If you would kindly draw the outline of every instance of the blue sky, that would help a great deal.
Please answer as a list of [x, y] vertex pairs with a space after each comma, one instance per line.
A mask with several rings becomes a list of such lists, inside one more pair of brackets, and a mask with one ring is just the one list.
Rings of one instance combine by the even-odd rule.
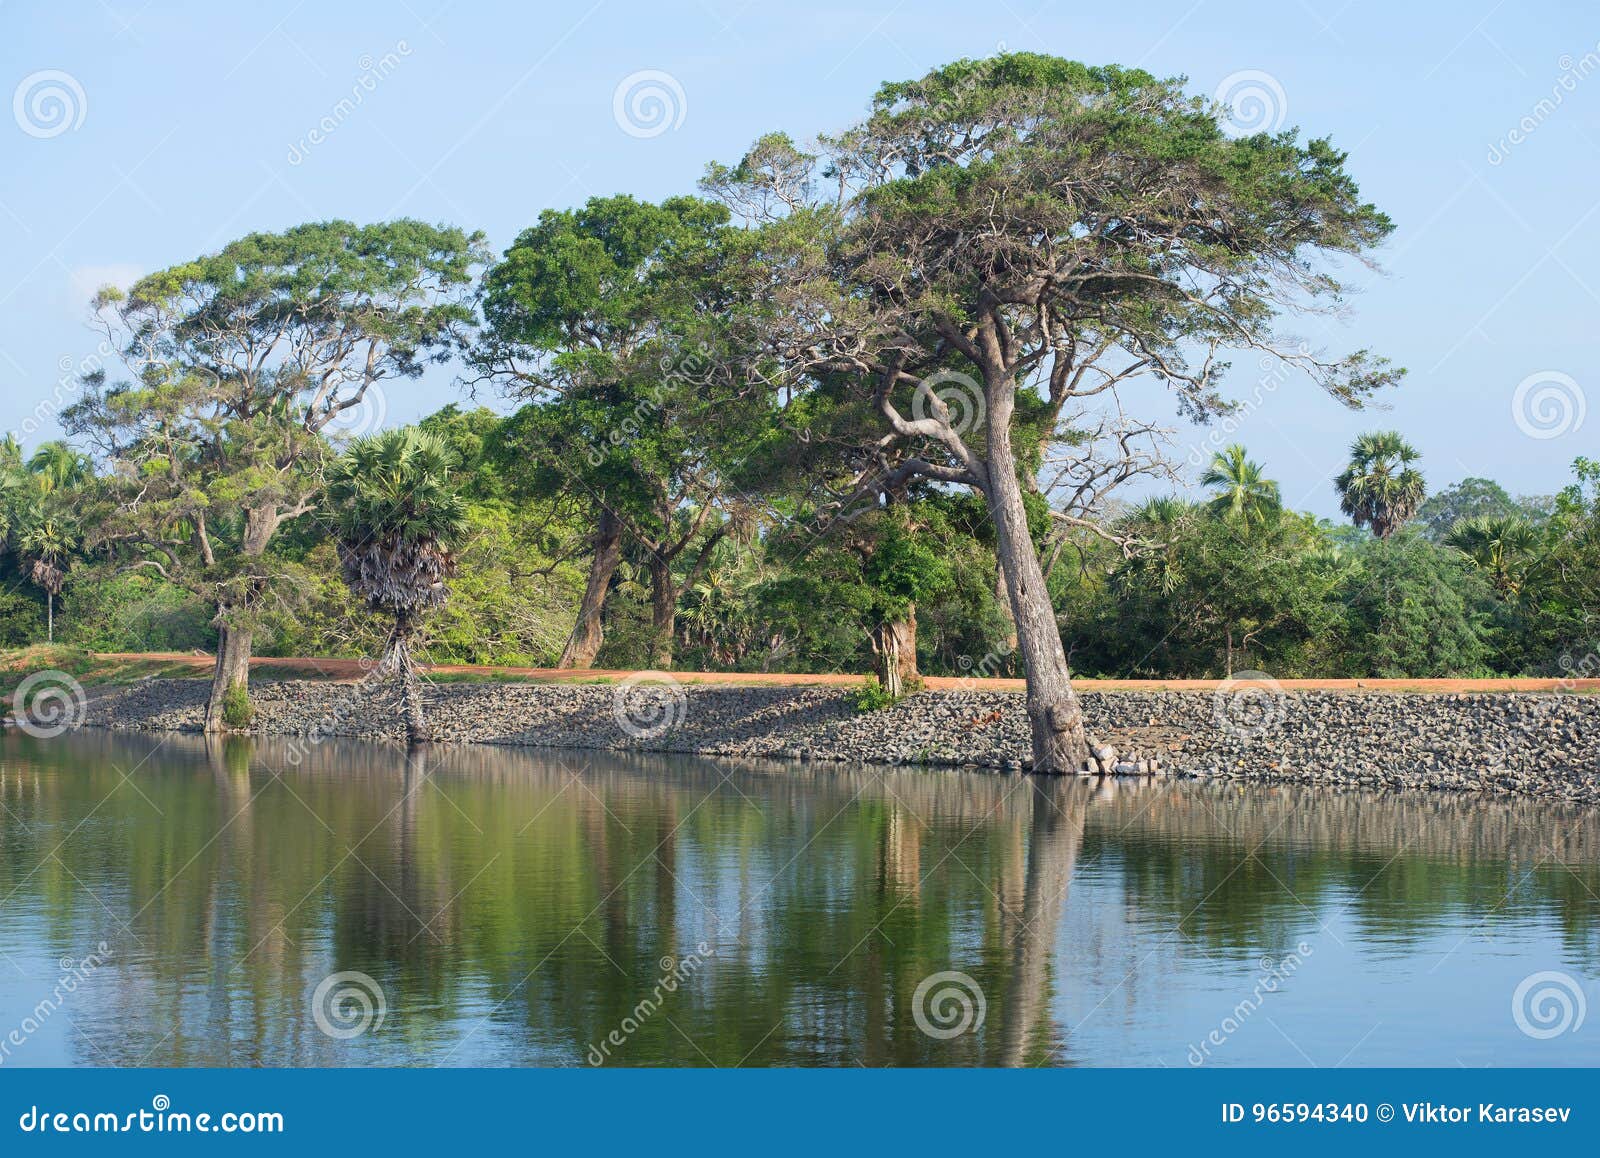
[[[1368, 345], [1411, 370], [1383, 413], [1351, 414], [1296, 378], [1257, 392], [1258, 367], [1239, 359], [1233, 393], [1261, 396], [1231, 431], [1282, 483], [1286, 501], [1325, 515], [1337, 512], [1330, 481], [1356, 431], [1394, 425], [1419, 447], [1433, 489], [1472, 473], [1494, 476], [1515, 492], [1553, 491], [1600, 428], [1586, 397], [1600, 388], [1600, 19], [1589, 4], [1254, 2], [1211, 0], [1091, 5], [1010, 0], [976, 4], [875, 0], [810, 7], [714, 0], [679, 4], [581, 0], [571, 4], [270, 2], [229, 5], [130, 0], [64, 3], [0, 1], [0, 98], [12, 97], [0, 136], [0, 427], [42, 439], [23, 424], [55, 392], [63, 369], [94, 350], [84, 304], [99, 281], [121, 281], [218, 247], [234, 236], [311, 219], [410, 216], [484, 229], [498, 251], [543, 210], [622, 190], [651, 199], [691, 189], [707, 159], [733, 160], [760, 133], [781, 127], [802, 138], [860, 116], [875, 86], [959, 57], [1026, 49], [1186, 76], [1197, 93], [1253, 87], [1266, 95], [1265, 117], [1335, 138], [1366, 193], [1399, 227], [1345, 319], [1300, 319], [1289, 330], [1333, 351]], [[664, 72], [670, 123], [621, 127], [613, 105], [624, 77]], [[388, 421], [406, 420], [459, 397], [447, 373], [389, 391]], [[1208, 432], [1181, 427], [1179, 458]]]

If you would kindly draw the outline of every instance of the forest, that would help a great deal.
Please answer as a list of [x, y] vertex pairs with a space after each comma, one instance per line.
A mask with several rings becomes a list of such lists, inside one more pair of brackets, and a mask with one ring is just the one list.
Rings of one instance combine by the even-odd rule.
[[[1344, 301], [1338, 261], [1372, 264], [1394, 224], [1361, 194], [1331, 141], [1284, 132], [1227, 134], [1213, 105], [1145, 72], [1013, 52], [882, 86], [859, 123], [805, 144], [772, 132], [733, 164], [709, 163], [698, 189], [651, 203], [623, 193], [541, 213], [502, 253], [459, 225], [325, 221], [254, 234], [97, 295], [94, 342], [37, 412], [66, 437], [0, 444], [0, 647], [53, 643], [102, 652], [216, 651], [214, 718], [247, 713], [250, 656], [387, 656], [411, 679], [418, 660], [540, 667], [873, 673], [886, 700], [915, 689], [921, 675], [1026, 675], [1038, 766], [1080, 764], [1084, 741], [1065, 675], [1126, 677], [1591, 674], [1600, 573], [1600, 464], [1580, 457], [1558, 494], [1515, 497], [1486, 476], [1435, 486], [1405, 434], [1374, 422], [1329, 481], [1346, 519], [1322, 520], [1285, 505], [1269, 465], [1252, 460], [1233, 356], [1357, 408], [1403, 383], [1403, 371], [1370, 351], [1328, 355], [1279, 330], [1281, 316], [1334, 315]], [[441, 391], [432, 414], [406, 427], [384, 423], [390, 386], [423, 376]], [[1226, 418], [1237, 439], [1214, 446], [1203, 433]]]

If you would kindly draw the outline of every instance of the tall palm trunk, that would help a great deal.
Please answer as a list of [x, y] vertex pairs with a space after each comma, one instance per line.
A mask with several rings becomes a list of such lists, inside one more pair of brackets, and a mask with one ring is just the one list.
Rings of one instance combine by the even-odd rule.
[[47, 590], [47, 642], [53, 644], [53, 611], [54, 593]]
[[412, 650], [412, 643], [416, 628], [415, 620], [408, 613], [397, 613], [387, 649], [386, 663], [400, 682], [405, 713], [407, 744], [413, 746], [429, 743], [433, 737], [427, 723], [421, 699], [420, 678]]
[[612, 577], [621, 557], [622, 522], [608, 509], [601, 509], [594, 538], [594, 553], [576, 623], [558, 662], [558, 667], [565, 669], [586, 669], [592, 667], [603, 641], [602, 613]]

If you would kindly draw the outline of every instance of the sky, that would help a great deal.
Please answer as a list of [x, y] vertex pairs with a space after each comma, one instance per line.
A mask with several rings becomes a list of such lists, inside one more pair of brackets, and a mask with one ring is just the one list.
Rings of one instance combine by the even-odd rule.
[[[1362, 191], [1398, 224], [1374, 271], [1350, 270], [1359, 289], [1343, 316], [1286, 319], [1284, 334], [1332, 354], [1367, 346], [1410, 371], [1379, 411], [1349, 412], [1302, 379], [1265, 373], [1252, 358], [1237, 358], [1226, 392], [1246, 404], [1223, 428], [1194, 428], [1154, 397], [1155, 416], [1172, 419], [1177, 458], [1200, 462], [1214, 445], [1243, 441], [1297, 508], [1337, 515], [1331, 482], [1360, 430], [1396, 427], [1419, 449], [1431, 491], [1470, 475], [1494, 477], [1514, 493], [1552, 493], [1600, 432], [1586, 395], [1600, 387], [1600, 12], [1589, 3], [1177, 0], [1171, 3], [865, 1], [815, 6], [717, 0], [682, 3], [582, 0], [563, 4], [414, 1], [327, 3], [257, 0], [247, 5], [129, 0], [0, 0], [0, 143], [0, 425], [31, 446], [57, 433], [49, 414], [70, 397], [72, 372], [97, 350], [86, 305], [94, 290], [212, 251], [239, 235], [334, 217], [366, 222], [404, 216], [482, 229], [497, 253], [543, 211], [622, 191], [652, 199], [692, 190], [708, 160], [734, 161], [759, 134], [781, 128], [801, 140], [859, 118], [876, 87], [960, 58], [1022, 49], [1188, 77], [1192, 92], [1228, 98], [1241, 129], [1295, 126], [1344, 148]], [[447, 372], [391, 387], [374, 422], [400, 423], [465, 397]]]

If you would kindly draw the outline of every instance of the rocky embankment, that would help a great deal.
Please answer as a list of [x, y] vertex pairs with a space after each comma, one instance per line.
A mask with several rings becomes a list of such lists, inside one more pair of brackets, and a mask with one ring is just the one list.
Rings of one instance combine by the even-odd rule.
[[[1560, 693], [1413, 694], [1274, 691], [1258, 687], [1221, 695], [1198, 692], [1091, 692], [1082, 697], [1091, 731], [1116, 753], [1102, 752], [1107, 770], [1123, 773], [1523, 794], [1600, 804], [1600, 697]], [[1021, 695], [1002, 692], [926, 692], [877, 713], [857, 713], [853, 692], [834, 688], [688, 685], [645, 680], [624, 685], [442, 684], [424, 694], [437, 741], [568, 748], [661, 751], [725, 757], [940, 765], [1022, 770], [1029, 766], [1028, 728]], [[391, 689], [308, 681], [256, 682], [254, 731], [315, 741], [331, 737], [401, 739], [399, 701]], [[198, 729], [207, 685], [197, 680], [151, 680], [93, 700], [87, 724], [120, 729]]]

